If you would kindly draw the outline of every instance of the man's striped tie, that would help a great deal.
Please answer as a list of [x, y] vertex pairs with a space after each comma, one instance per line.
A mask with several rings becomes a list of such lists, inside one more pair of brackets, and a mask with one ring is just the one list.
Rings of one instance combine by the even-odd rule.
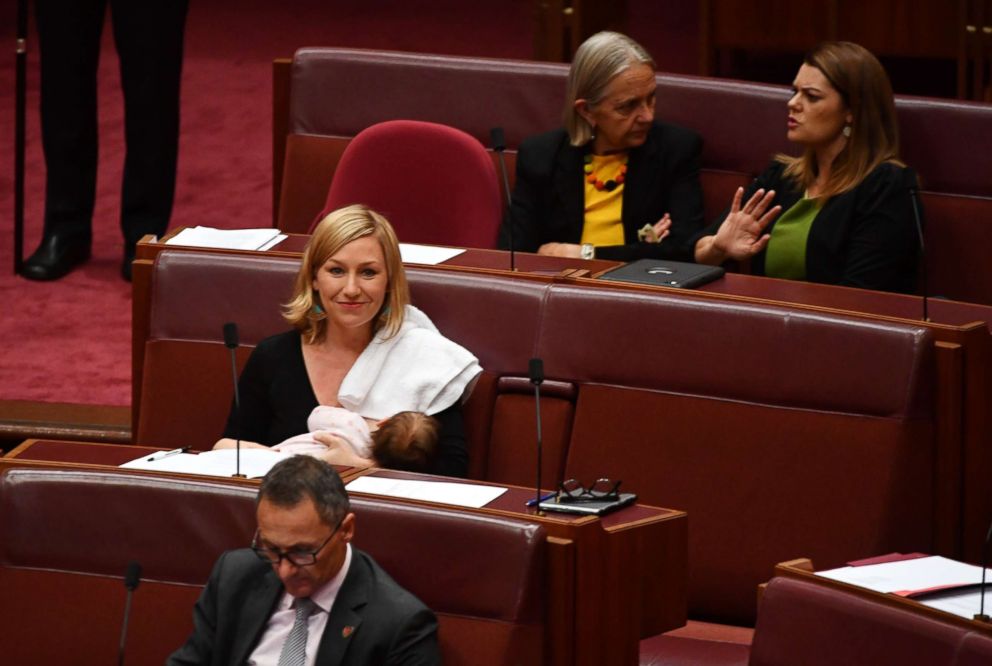
[[278, 661], [278, 666], [305, 666], [306, 660], [306, 649], [308, 634], [308, 619], [316, 605], [308, 598], [297, 598], [296, 603], [296, 612], [294, 624], [285, 642]]

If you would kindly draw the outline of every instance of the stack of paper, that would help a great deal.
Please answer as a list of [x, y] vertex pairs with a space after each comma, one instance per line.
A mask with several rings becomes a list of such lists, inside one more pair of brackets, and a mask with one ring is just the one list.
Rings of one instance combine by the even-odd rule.
[[407, 263], [431, 265], [437, 265], [454, 257], [465, 252], [465, 250], [461, 249], [404, 243], [400, 243], [401, 259], [403, 263]]
[[278, 229], [268, 228], [246, 229], [219, 229], [200, 226], [184, 229], [173, 237], [166, 241], [166, 245], [177, 245], [208, 248], [263, 251], [269, 249], [284, 239], [286, 235], [280, 233]]
[[[235, 449], [219, 449], [198, 454], [178, 453], [166, 455], [156, 454], [141, 457], [123, 464], [122, 468], [167, 472], [172, 472], [224, 477], [230, 477], [234, 475], [238, 466]], [[242, 448], [240, 452], [240, 473], [249, 478], [257, 478], [263, 476], [276, 464], [290, 455], [265, 449]]]
[[[887, 562], [862, 566], [851, 566], [820, 572], [816, 574], [826, 578], [859, 586], [879, 592], [917, 598], [919, 603], [968, 618], [979, 612], [981, 598], [979, 586], [982, 578], [982, 568], [942, 557], [932, 556]], [[986, 591], [985, 606], [987, 610], [992, 604], [992, 594]]]
[[462, 483], [404, 480], [366, 475], [354, 480], [345, 487], [348, 491], [433, 502], [473, 508], [481, 508], [506, 492], [506, 488]]

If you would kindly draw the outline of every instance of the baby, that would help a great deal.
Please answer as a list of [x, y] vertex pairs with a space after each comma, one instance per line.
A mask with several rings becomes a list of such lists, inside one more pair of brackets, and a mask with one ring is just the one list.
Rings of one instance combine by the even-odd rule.
[[370, 423], [358, 414], [339, 407], [317, 406], [308, 418], [308, 432], [288, 439], [273, 447], [273, 450], [294, 454], [308, 454], [323, 457], [332, 447], [316, 439], [315, 435], [320, 433], [323, 440], [331, 438], [334, 444], [345, 450], [347, 455], [341, 461], [353, 457], [372, 459], [377, 466], [408, 471], [424, 472], [428, 469], [437, 452], [439, 425], [436, 419], [421, 412], [403, 411], [373, 424], [375, 429], [370, 428]]

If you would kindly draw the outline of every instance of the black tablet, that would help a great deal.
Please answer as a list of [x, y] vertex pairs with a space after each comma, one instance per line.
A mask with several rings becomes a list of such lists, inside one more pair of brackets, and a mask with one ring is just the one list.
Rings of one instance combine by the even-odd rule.
[[722, 267], [675, 261], [647, 259], [642, 259], [631, 262], [602, 274], [599, 279], [682, 288], [695, 288], [722, 277], [725, 272]]
[[635, 493], [621, 493], [617, 499], [597, 501], [590, 501], [586, 500], [569, 502], [557, 502], [553, 499], [541, 502], [540, 506], [541, 510], [565, 513], [588, 515], [603, 515], [634, 503], [637, 497]]

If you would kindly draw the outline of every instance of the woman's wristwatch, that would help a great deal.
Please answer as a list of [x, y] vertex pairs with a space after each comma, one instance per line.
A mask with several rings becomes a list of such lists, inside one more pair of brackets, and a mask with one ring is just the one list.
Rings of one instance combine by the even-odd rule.
[[580, 257], [584, 260], [591, 260], [595, 258], [595, 246], [590, 243], [582, 243], [580, 250]]

